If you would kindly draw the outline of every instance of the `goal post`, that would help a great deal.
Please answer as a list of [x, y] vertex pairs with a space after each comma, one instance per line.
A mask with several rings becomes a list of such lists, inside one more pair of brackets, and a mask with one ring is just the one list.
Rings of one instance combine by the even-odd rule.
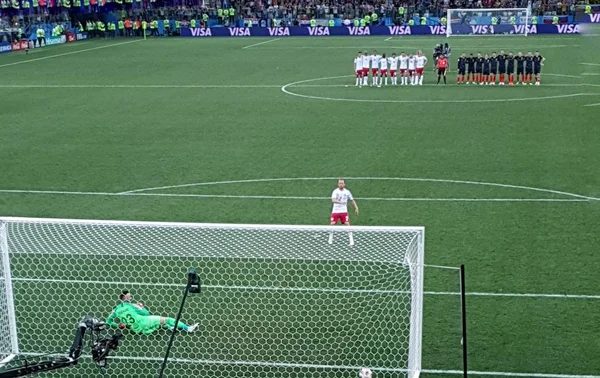
[[14, 300], [13, 296], [12, 277], [10, 262], [10, 257], [7, 238], [8, 234], [7, 230], [8, 226], [5, 222], [0, 221], [0, 261], [2, 266], [0, 272], [0, 368], [20, 353], [19, 352]]
[[475, 8], [471, 9], [447, 9], [447, 22], [446, 33], [447, 37], [454, 36], [527, 36], [530, 30], [531, 10], [528, 8], [502, 8], [480, 9]]
[[[181, 320], [186, 324], [200, 322], [198, 333], [178, 335], [165, 373], [170, 377], [305, 377], [310, 378], [357, 377], [360, 368], [370, 368], [376, 376], [418, 378], [421, 371], [424, 259], [424, 227], [359, 227], [217, 224], [18, 218], [0, 218], [1, 254], [5, 268], [2, 283], [11, 278], [10, 297], [14, 299], [15, 337], [7, 342], [0, 338], [0, 356], [15, 354], [30, 356], [64, 351], [72, 341], [73, 328], [84, 314], [105, 320], [118, 301], [118, 294], [126, 288], [154, 315], [175, 317], [189, 267], [195, 267], [203, 282], [202, 293], [188, 300]], [[124, 342], [109, 362], [110, 376], [156, 376], [170, 335], [165, 329], [150, 335], [138, 335], [126, 329]], [[93, 363], [84, 358], [76, 367], [62, 371], [60, 376], [95, 376]], [[1, 308], [10, 301], [5, 289], [0, 295]], [[1, 313], [0, 327], [11, 315]], [[348, 232], [353, 233], [354, 245], [348, 243]], [[335, 234], [331, 245], [328, 241], [331, 232]]]

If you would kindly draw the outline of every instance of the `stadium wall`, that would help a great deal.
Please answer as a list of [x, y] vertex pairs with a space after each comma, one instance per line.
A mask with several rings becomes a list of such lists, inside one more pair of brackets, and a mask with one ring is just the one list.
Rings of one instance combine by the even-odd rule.
[[[377, 35], [382, 36], [429, 35], [446, 35], [446, 26], [390, 26], [358, 27], [322, 27], [277, 27], [273, 28], [253, 27], [235, 27], [227, 28], [223, 27], [201, 28], [181, 28], [181, 37], [274, 37], [297, 36], [365, 36]], [[524, 25], [499, 25], [495, 26], [487, 25], [454, 25], [452, 34], [469, 35], [515, 34], [523, 34]], [[568, 24], [564, 25], [544, 25], [528, 25], [528, 34], [580, 34], [579, 25]]]

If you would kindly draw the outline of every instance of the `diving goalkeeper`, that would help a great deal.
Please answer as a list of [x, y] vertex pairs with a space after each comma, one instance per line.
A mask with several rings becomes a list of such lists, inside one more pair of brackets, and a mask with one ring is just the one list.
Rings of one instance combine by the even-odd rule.
[[[149, 335], [162, 328], [173, 330], [175, 325], [175, 319], [170, 317], [154, 316], [144, 307], [142, 303], [132, 304], [132, 295], [127, 290], [123, 290], [119, 297], [121, 301], [113, 310], [105, 322], [112, 327], [123, 329], [126, 328], [138, 333]], [[177, 329], [192, 333], [199, 327], [197, 323], [193, 325], [189, 326], [179, 321]]]

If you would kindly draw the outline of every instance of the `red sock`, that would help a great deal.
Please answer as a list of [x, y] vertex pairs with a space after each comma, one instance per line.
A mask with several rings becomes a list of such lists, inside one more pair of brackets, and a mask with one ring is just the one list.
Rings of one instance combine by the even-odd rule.
[[504, 74], [501, 73], [500, 76], [500, 82], [504, 82]]
[[460, 83], [460, 76], [457, 76], [456, 80], [457, 84]]
[[509, 83], [513, 83], [514, 81], [514, 74], [510, 74], [509, 77]]

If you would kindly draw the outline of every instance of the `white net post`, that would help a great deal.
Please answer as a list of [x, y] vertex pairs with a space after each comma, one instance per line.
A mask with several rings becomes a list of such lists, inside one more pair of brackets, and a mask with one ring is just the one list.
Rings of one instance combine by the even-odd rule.
[[0, 367], [16, 356], [19, 352], [13, 291], [10, 258], [7, 236], [7, 223], [0, 220], [0, 256], [2, 267], [0, 274]]
[[411, 297], [410, 332], [408, 370], [408, 378], [418, 378], [420, 374], [421, 370], [422, 342], [423, 295], [424, 281], [424, 229], [423, 232], [419, 233], [411, 243], [406, 254], [411, 274]]
[[473, 9], [448, 9], [446, 17], [447, 18], [446, 37], [458, 35], [463, 36], [528, 36], [530, 25], [531, 12], [530, 8], [499, 8], [481, 9], [475, 8]]
[[[424, 239], [424, 227], [355, 227], [201, 224], [0, 218], [6, 225], [6, 254], [10, 259], [21, 354], [26, 356], [63, 351], [71, 344], [75, 324], [85, 314], [105, 319], [116, 304], [119, 291], [127, 289], [155, 315], [175, 317], [189, 266], [195, 266], [203, 281], [202, 294], [188, 298], [182, 320], [186, 323], [200, 322], [200, 331], [176, 338], [166, 374], [170, 377], [269, 378], [356, 378], [361, 368], [370, 368], [376, 376], [418, 378], [421, 370]], [[126, 330], [124, 343], [108, 364], [112, 377], [155, 376], [170, 335], [162, 329], [151, 335], [139, 335]], [[74, 368], [61, 371], [60, 377], [96, 376], [97, 372], [91, 362], [84, 359]], [[353, 232], [354, 246], [348, 243], [348, 231]], [[333, 244], [328, 243], [330, 232], [334, 233]]]

